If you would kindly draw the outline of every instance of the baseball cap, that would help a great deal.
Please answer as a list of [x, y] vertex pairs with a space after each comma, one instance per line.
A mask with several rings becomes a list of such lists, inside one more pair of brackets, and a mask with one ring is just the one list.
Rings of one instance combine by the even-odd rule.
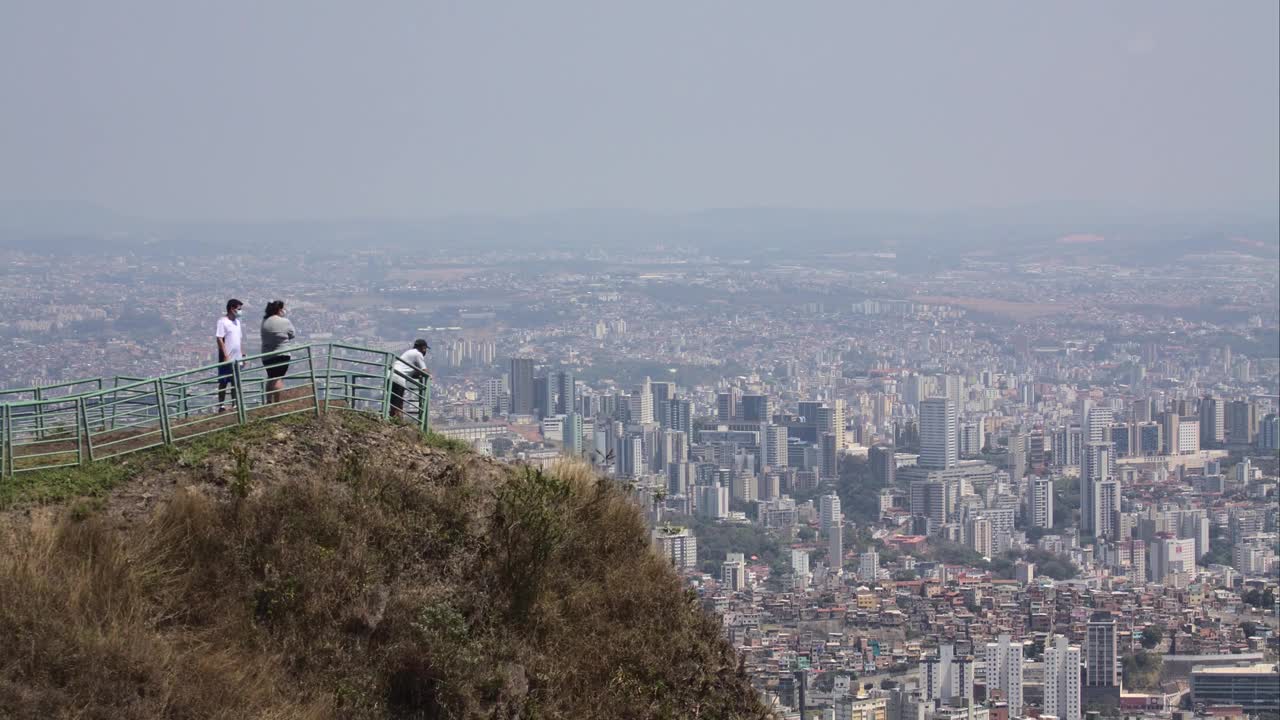
[[429, 344], [425, 339], [419, 338], [414, 341], [413, 346], [416, 349], [420, 350], [425, 349], [429, 350], [430, 348]]

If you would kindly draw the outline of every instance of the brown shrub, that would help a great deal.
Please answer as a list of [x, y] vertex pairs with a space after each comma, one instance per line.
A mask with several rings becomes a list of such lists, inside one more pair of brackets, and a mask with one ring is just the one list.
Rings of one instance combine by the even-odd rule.
[[599, 479], [585, 465], [565, 465], [550, 473], [509, 469], [458, 456], [433, 477], [350, 453], [341, 461], [291, 473], [301, 479], [258, 486], [240, 498], [179, 491], [147, 521], [115, 526], [81, 512], [18, 530], [0, 562], [0, 716], [18, 718], [678, 718], [747, 718], [764, 717], [732, 651], [668, 566], [651, 551], [640, 512], [614, 483]]

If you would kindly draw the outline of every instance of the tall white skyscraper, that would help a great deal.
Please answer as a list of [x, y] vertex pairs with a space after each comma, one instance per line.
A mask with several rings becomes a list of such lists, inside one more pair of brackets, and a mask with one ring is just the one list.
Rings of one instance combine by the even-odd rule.
[[879, 558], [878, 553], [875, 549], [870, 549], [860, 555], [859, 564], [859, 581], [866, 583], [874, 582], [877, 578], [879, 567]]
[[1033, 477], [1030, 482], [1030, 523], [1031, 527], [1048, 528], [1053, 527], [1054, 500], [1054, 488], [1052, 479], [1047, 477]]
[[825, 533], [834, 525], [838, 525], [841, 521], [842, 514], [840, 498], [836, 493], [831, 493], [826, 495], [821, 496], [819, 500], [819, 515], [821, 531]]
[[788, 467], [788, 440], [789, 434], [786, 426], [766, 424], [762, 426], [762, 433], [761, 437], [765, 444], [763, 455], [764, 464], [776, 469]]
[[832, 494], [821, 496], [819, 505], [821, 529], [827, 534], [828, 544], [828, 565], [833, 572], [840, 572], [843, 565], [843, 534], [841, 504], [838, 495]]
[[733, 591], [743, 591], [746, 587], [746, 567], [744, 553], [727, 553], [726, 559], [721, 565], [721, 583], [727, 589]]
[[628, 400], [631, 420], [632, 424], [646, 424], [654, 422], [654, 415], [653, 398], [650, 379], [646, 377], [642, 385], [633, 390]]
[[934, 701], [939, 700], [943, 701], [958, 698], [973, 700], [973, 667], [972, 658], [955, 655], [954, 645], [939, 645], [937, 656], [924, 659], [924, 667], [923, 688], [926, 694], [926, 700]]
[[834, 435], [836, 451], [846, 448], [844, 399], [833, 399], [826, 405], [818, 409], [817, 416], [817, 431], [820, 436], [826, 433]]
[[999, 689], [1007, 700], [1010, 717], [1022, 717], [1023, 656], [1023, 644], [1012, 642], [1008, 634], [1000, 634], [997, 642], [985, 644], [985, 663], [988, 693], [993, 689]]
[[917, 464], [926, 468], [954, 468], [958, 462], [957, 412], [955, 402], [948, 398], [930, 398], [920, 403], [919, 431], [921, 452]]
[[1044, 715], [1052, 715], [1062, 720], [1081, 720], [1081, 681], [1080, 683], [1082, 653], [1079, 647], [1069, 645], [1067, 638], [1061, 635], [1053, 635], [1044, 653]]
[[841, 524], [838, 523], [828, 531], [828, 565], [833, 573], [840, 574], [843, 572], [843, 529]]
[[1119, 529], [1120, 501], [1121, 495], [1119, 482], [1113, 478], [1094, 482], [1094, 489], [1091, 500], [1094, 504], [1095, 534], [1098, 538], [1119, 539], [1120, 534]]
[[1109, 441], [1110, 427], [1114, 419], [1114, 415], [1111, 409], [1100, 407], [1093, 407], [1088, 409], [1085, 419], [1086, 443]]
[[809, 555], [806, 550], [791, 550], [791, 565], [795, 582], [795, 587], [800, 588], [808, 587], [810, 575]]
[[[1109, 442], [1088, 442], [1085, 454], [1085, 461], [1081, 478], [1081, 530], [1085, 535], [1102, 536], [1106, 528], [1114, 526], [1104, 516], [1105, 502], [1102, 494], [1104, 481], [1112, 479], [1112, 463], [1114, 455], [1114, 445]], [[1114, 510], [1119, 511], [1118, 501], [1114, 506]], [[1095, 408], [1091, 413], [1091, 417], [1099, 410]]]

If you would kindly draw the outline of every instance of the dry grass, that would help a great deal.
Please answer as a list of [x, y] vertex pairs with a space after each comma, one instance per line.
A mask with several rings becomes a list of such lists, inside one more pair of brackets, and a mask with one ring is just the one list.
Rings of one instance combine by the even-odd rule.
[[114, 525], [84, 506], [11, 531], [0, 559], [0, 717], [11, 718], [601, 718], [757, 718], [763, 714], [716, 622], [701, 612], [665, 562], [649, 551], [642, 517], [617, 486], [596, 478], [585, 465], [566, 465], [549, 474], [510, 470], [459, 458], [429, 478], [402, 458], [386, 463], [352, 453], [343, 460], [296, 472], [300, 480], [249, 486], [243, 497], [180, 490], [147, 521]]

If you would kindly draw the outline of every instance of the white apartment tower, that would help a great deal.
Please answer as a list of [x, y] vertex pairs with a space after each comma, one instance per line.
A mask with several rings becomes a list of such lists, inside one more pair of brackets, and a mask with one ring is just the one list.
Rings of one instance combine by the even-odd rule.
[[1023, 657], [1023, 644], [1012, 642], [1008, 634], [1000, 634], [996, 642], [985, 644], [985, 664], [988, 693], [993, 689], [999, 689], [1007, 700], [1010, 717], [1022, 717]]
[[866, 583], [870, 583], [876, 581], [879, 568], [879, 559], [878, 554], [873, 548], [861, 554], [859, 560], [859, 581]]
[[1081, 685], [1080, 680], [1082, 655], [1079, 647], [1069, 645], [1067, 638], [1061, 635], [1053, 635], [1044, 653], [1044, 701], [1043, 714], [1055, 716], [1061, 720], [1081, 720]]
[[1035, 477], [1030, 480], [1030, 526], [1041, 528], [1053, 528], [1054, 501], [1054, 488], [1052, 479], [1045, 477]]
[[921, 467], [937, 469], [954, 468], [958, 462], [958, 441], [957, 412], [955, 402], [948, 398], [930, 398], [921, 401], [919, 415], [920, 453], [918, 463]]
[[648, 424], [654, 422], [653, 398], [650, 379], [646, 377], [642, 385], [633, 390], [628, 400], [631, 423], [636, 424]]
[[726, 559], [721, 565], [721, 582], [724, 587], [732, 591], [741, 591], [746, 589], [746, 570], [745, 557], [743, 553], [727, 553]]
[[967, 657], [956, 657], [954, 650], [954, 645], [939, 645], [937, 656], [924, 660], [923, 688], [926, 693], [926, 700], [935, 701], [942, 701], [958, 698], [973, 700], [973, 666], [972, 659]]

